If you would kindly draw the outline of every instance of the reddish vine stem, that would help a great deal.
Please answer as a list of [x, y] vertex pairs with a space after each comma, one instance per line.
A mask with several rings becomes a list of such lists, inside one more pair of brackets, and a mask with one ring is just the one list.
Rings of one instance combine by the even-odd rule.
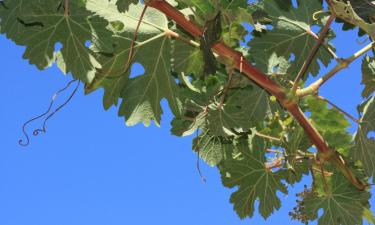
[[[299, 123], [311, 141], [315, 146], [319, 152], [323, 160], [328, 160], [335, 164], [353, 185], [355, 185], [358, 189], [363, 190], [367, 187], [363, 182], [356, 178], [352, 172], [342, 160], [338, 157], [336, 153], [328, 147], [328, 145], [318, 131], [311, 123], [297, 104], [297, 103], [287, 98], [284, 88], [280, 86], [246, 60], [241, 60], [243, 55], [239, 52], [226, 45], [222, 42], [217, 42], [212, 48], [218, 55], [233, 59], [235, 68], [239, 71], [242, 66], [242, 73], [251, 80], [257, 83], [261, 87], [272, 95], [275, 96], [280, 103]], [[176, 9], [164, 0], [150, 0], [146, 1], [147, 5], [156, 9], [163, 13], [168, 17], [176, 22], [182, 28], [193, 36], [198, 37], [202, 36], [203, 33], [202, 28], [186, 18], [180, 11]]]
[[313, 60], [315, 57], [319, 49], [322, 44], [331, 25], [331, 24], [335, 18], [335, 16], [333, 15], [331, 15], [328, 20], [324, 26], [321, 31], [318, 39], [316, 43], [310, 53], [308, 57], [304, 63], [294, 81], [294, 83], [292, 89], [292, 93], [295, 94], [298, 87], [298, 84], [302, 77], [304, 76]]
[[141, 14], [135, 31], [134, 32], [133, 37], [130, 48], [129, 52], [128, 59], [125, 65], [125, 70], [123, 71], [128, 71], [128, 70], [130, 67], [133, 57], [134, 53], [134, 49], [136, 41], [138, 36], [138, 32], [143, 19], [145, 14], [148, 7], [147, 3], [143, 9]]

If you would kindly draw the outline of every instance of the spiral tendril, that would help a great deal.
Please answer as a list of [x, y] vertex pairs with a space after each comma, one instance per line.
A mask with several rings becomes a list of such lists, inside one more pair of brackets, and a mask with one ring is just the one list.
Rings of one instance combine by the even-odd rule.
[[[29, 120], [24, 123], [22, 127], [22, 131], [25, 137], [25, 139], [21, 139], [18, 141], [19, 145], [23, 146], [24, 147], [28, 146], [30, 143], [30, 139], [28, 134], [26, 130], [26, 128], [30, 123], [43, 117], [47, 115], [48, 115], [44, 121], [41, 129], [39, 128], [34, 130], [33, 133], [34, 136], [37, 136], [42, 133], [46, 133], [46, 125], [47, 121], [66, 105], [68, 104], [75, 94], [78, 89], [80, 84], [80, 80], [72, 80], [63, 88], [58, 91], [52, 96], [51, 101], [48, 108], [44, 113]], [[58, 107], [50, 114], [49, 114], [56, 99], [59, 94], [60, 94], [69, 88], [74, 82], [77, 82], [77, 84], [73, 91], [65, 102]]]

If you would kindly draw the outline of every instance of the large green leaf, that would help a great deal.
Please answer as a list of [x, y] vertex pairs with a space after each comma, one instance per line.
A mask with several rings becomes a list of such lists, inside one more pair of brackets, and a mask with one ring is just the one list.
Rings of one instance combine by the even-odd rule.
[[122, 91], [120, 96], [124, 99], [118, 114], [126, 116], [127, 125], [134, 125], [139, 122], [142, 122], [148, 126], [151, 120], [155, 120], [156, 124], [160, 124], [162, 110], [159, 102], [164, 98], [167, 99], [170, 108], [175, 115], [179, 115], [181, 112], [181, 102], [179, 98], [179, 90], [175, 80], [171, 75], [171, 70], [169, 60], [171, 58], [170, 53], [170, 40], [168, 37], [164, 37], [148, 48], [142, 48], [142, 54], [136, 54], [134, 60], [142, 63], [146, 72], [141, 76], [129, 80], [129, 81]]
[[235, 130], [239, 132], [246, 132], [252, 127], [256, 127], [259, 122], [264, 120], [269, 112], [271, 107], [270, 105], [268, 93], [254, 85], [232, 91], [230, 91], [229, 96], [226, 96], [226, 101], [222, 108], [221, 108], [219, 103], [209, 110], [207, 119], [209, 128], [214, 135], [222, 136], [235, 135], [231, 130]]
[[[99, 15], [111, 22], [120, 22], [125, 24], [126, 31], [120, 33], [116, 35], [112, 52], [108, 53], [100, 52], [100, 46], [97, 47], [103, 67], [97, 74], [97, 76], [87, 89], [95, 89], [101, 86], [105, 87], [104, 102], [105, 109], [113, 105], [117, 105], [119, 98], [123, 99], [118, 115], [125, 116], [127, 125], [134, 125], [141, 122], [148, 126], [153, 119], [159, 126], [162, 112], [160, 101], [164, 98], [167, 100], [172, 111], [176, 116], [180, 113], [181, 103], [179, 99], [179, 91], [174, 77], [171, 76], [171, 41], [169, 37], [164, 34], [164, 30], [168, 28], [168, 23], [167, 19], [163, 14], [152, 8], [147, 9], [138, 34], [138, 39], [133, 50], [133, 56], [132, 61], [137, 62], [143, 65], [145, 73], [136, 77], [130, 78], [130, 70], [126, 67], [128, 60], [133, 33], [137, 24], [144, 6], [140, 5], [130, 5], [129, 11], [125, 13], [119, 13], [113, 3], [106, 0], [101, 0], [95, 1], [92, 0], [88, 1], [88, 8], [94, 11]], [[106, 8], [99, 8], [106, 4]]]
[[1, 28], [0, 33], [6, 33], [7, 37], [11, 39], [20, 45], [26, 46], [26, 50], [24, 54], [24, 58], [28, 59], [30, 63], [35, 64], [40, 70], [52, 65], [55, 61], [55, 47], [58, 43], [62, 45], [60, 52], [61, 59], [60, 63], [64, 63], [65, 72], [72, 72], [74, 78], [79, 78], [85, 82], [89, 82], [94, 78], [95, 68], [101, 67], [93, 55], [93, 52], [86, 46], [88, 42], [95, 42], [100, 45], [104, 45], [102, 41], [107, 39], [112, 33], [107, 28], [108, 22], [87, 10], [83, 1], [69, 1], [69, 9], [66, 14], [61, 0], [42, 0], [34, 1], [8, 0], [3, 2], [6, 7], [0, 7]]
[[369, 137], [370, 132], [375, 132], [375, 97], [372, 97], [369, 101], [365, 102], [360, 108], [363, 115], [357, 131], [354, 136], [354, 145], [351, 151], [354, 159], [360, 161], [368, 176], [370, 177], [372, 176], [375, 182], [375, 140], [373, 137]]
[[367, 56], [363, 58], [362, 63], [362, 81], [361, 83], [366, 86], [365, 87], [362, 93], [362, 96], [365, 97], [369, 97], [375, 90], [375, 59], [368, 56]]
[[313, 192], [304, 198], [304, 203], [306, 212], [309, 218], [317, 219], [319, 210], [323, 208], [323, 213], [318, 220], [318, 225], [355, 225], [362, 224], [362, 217], [364, 217], [369, 205], [368, 201], [371, 195], [368, 191], [360, 191], [339, 173], [334, 173], [331, 178], [326, 177], [328, 189], [329, 193], [319, 194]]
[[238, 144], [234, 146], [239, 153], [236, 158], [227, 159], [219, 166], [222, 177], [223, 184], [229, 188], [238, 187], [238, 189], [231, 196], [230, 200], [234, 205], [235, 210], [241, 218], [252, 217], [254, 212], [254, 205], [256, 200], [259, 200], [259, 213], [266, 219], [275, 209], [279, 209], [281, 205], [280, 199], [276, 195], [277, 191], [281, 191], [283, 193], [287, 193], [287, 189], [281, 182], [277, 175], [270, 170], [266, 169], [265, 162], [266, 164], [265, 151], [267, 147], [264, 141], [260, 138], [251, 136], [249, 139], [240, 139]]
[[[311, 26], [316, 25], [317, 24], [312, 17], [312, 12], [316, 12], [322, 10], [321, 2], [317, 0], [304, 1], [299, 3], [297, 8], [291, 7], [285, 10], [286, 5], [277, 0], [264, 0], [262, 8], [272, 20], [273, 28], [264, 34], [260, 34], [254, 37], [248, 44], [250, 47], [249, 54], [254, 60], [257, 66], [265, 72], [269, 72], [268, 67], [269, 60], [273, 54], [289, 59], [294, 55], [294, 59], [290, 59], [292, 64], [288, 71], [289, 78], [293, 79], [296, 75], [310, 53], [311, 47], [317, 42], [312, 36], [308, 34], [311, 30]], [[332, 57], [326, 49], [322, 47], [318, 52], [315, 59], [311, 64], [309, 68], [309, 72], [314, 75], [318, 74], [320, 70], [319, 60], [323, 65], [327, 66], [332, 59]]]
[[348, 151], [351, 146], [351, 135], [347, 130], [350, 125], [349, 121], [335, 108], [329, 108], [327, 103], [321, 100], [314, 97], [306, 97], [305, 101], [307, 105], [307, 109], [311, 114], [310, 118], [313, 124], [321, 133], [327, 142], [329, 146], [335, 149], [344, 155], [348, 155]]

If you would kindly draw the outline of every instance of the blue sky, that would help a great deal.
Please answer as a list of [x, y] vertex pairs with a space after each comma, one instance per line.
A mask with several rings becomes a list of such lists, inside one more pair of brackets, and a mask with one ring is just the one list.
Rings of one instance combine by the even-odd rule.
[[[189, 225], [298, 224], [291, 221], [287, 213], [295, 206], [295, 193], [302, 190], [304, 184], [309, 185], [311, 181], [307, 178], [301, 184], [291, 188], [288, 196], [280, 195], [283, 205], [282, 209], [271, 216], [267, 222], [257, 214], [252, 219], [240, 220], [232, 209], [229, 199], [231, 190], [223, 187], [217, 170], [201, 163], [203, 172], [207, 179], [207, 184], [202, 183], [196, 169], [196, 156], [191, 150], [191, 138], [178, 138], [170, 135], [170, 127], [171, 113], [165, 108], [161, 129], [155, 126], [146, 128], [141, 125], [126, 128], [123, 118], [117, 118], [117, 109], [113, 108], [106, 112], [102, 106], [102, 91], [98, 91], [88, 96], [79, 91], [70, 104], [49, 121], [47, 133], [32, 139], [30, 145], [26, 148], [20, 147], [17, 142], [22, 136], [21, 128], [24, 121], [45, 111], [54, 92], [64, 86], [71, 78], [64, 75], [55, 67], [40, 72], [21, 57], [25, 48], [17, 46], [3, 36], [0, 36], [0, 97], [1, 101], [0, 110], [0, 225], [144, 225], [149, 224], [172, 225]], [[361, 101], [360, 92], [360, 60], [351, 65], [349, 69], [336, 76], [322, 88], [321, 94], [343, 108], [351, 114], [356, 115], [356, 105]], [[356, 37], [352, 32], [341, 33], [337, 36], [346, 35], [335, 41], [339, 56], [346, 57], [363, 47], [356, 43]], [[30, 126], [29, 132], [41, 124], [37, 122]], [[62, 95], [59, 102], [67, 96]]]

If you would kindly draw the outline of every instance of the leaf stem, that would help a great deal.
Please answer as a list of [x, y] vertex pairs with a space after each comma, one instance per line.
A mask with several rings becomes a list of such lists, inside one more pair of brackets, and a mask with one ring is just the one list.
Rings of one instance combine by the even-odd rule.
[[230, 87], [232, 83], [233, 73], [233, 69], [231, 69], [228, 74], [229, 78], [228, 77], [228, 81], [224, 88], [222, 97], [221, 98], [219, 107], [221, 110], [224, 104], [225, 100], [225, 99], [229, 91]]
[[255, 132], [255, 135], [260, 137], [268, 139], [274, 141], [281, 142], [281, 139], [279, 138], [274, 137], [260, 133], [261, 132]]
[[130, 67], [132, 59], [133, 59], [134, 51], [135, 44], [138, 36], [138, 32], [143, 19], [146, 11], [148, 7], [148, 5], [146, 4], [141, 14], [135, 31], [134, 32], [133, 36], [133, 40], [132, 40], [129, 52], [128, 59], [125, 65], [125, 71], [127, 71]]
[[354, 122], [358, 124], [359, 124], [359, 120], [355, 118], [351, 115], [339, 107], [335, 104], [330, 101], [322, 96], [316, 96], [317, 98], [326, 102], [334, 108], [340, 112], [338, 113], [340, 113], [345, 116], [352, 120]]
[[69, 0], [64, 0], [64, 16], [67, 17], [69, 16]]
[[309, 85], [309, 86], [302, 89], [297, 90], [296, 93], [297, 96], [302, 97], [312, 94], [316, 93], [323, 84], [335, 75], [342, 70], [346, 68], [354, 61], [373, 48], [375, 44], [375, 42], [372, 42], [354, 54], [350, 57], [345, 59], [339, 59], [338, 62], [334, 68], [332, 69], [322, 77], [313, 83]]
[[[330, 53], [332, 57], [336, 60], [339, 58], [334, 51], [329, 45], [330, 44], [328, 44], [324, 42], [322, 42], [322, 46]], [[312, 36], [317, 42], [319, 40], [319, 36], [312, 31], [311, 30], [307, 30], [309, 31], [306, 31], [308, 35]]]
[[322, 177], [324, 190], [327, 195], [331, 192], [330, 191], [326, 178], [325, 173], [323, 166], [323, 164], [321, 164], [319, 165], [321, 174]]
[[266, 149], [266, 152], [280, 154], [284, 155], [284, 152], [282, 151], [271, 149]]
[[177, 33], [171, 30], [167, 29], [165, 29], [164, 34], [164, 35], [175, 38], [178, 40], [180, 40], [186, 43], [191, 45], [192, 46], [198, 48], [200, 47], [200, 44], [199, 43], [192, 40], [184, 37]]
[[328, 20], [326, 24], [324, 26], [321, 31], [318, 39], [316, 43], [312, 49], [309, 55], [301, 68], [294, 81], [294, 83], [292, 89], [292, 93], [295, 94], [297, 90], [298, 86], [298, 84], [301, 79], [305, 74], [316, 55], [325, 38], [328, 31], [335, 17], [334, 15], [331, 15]]

